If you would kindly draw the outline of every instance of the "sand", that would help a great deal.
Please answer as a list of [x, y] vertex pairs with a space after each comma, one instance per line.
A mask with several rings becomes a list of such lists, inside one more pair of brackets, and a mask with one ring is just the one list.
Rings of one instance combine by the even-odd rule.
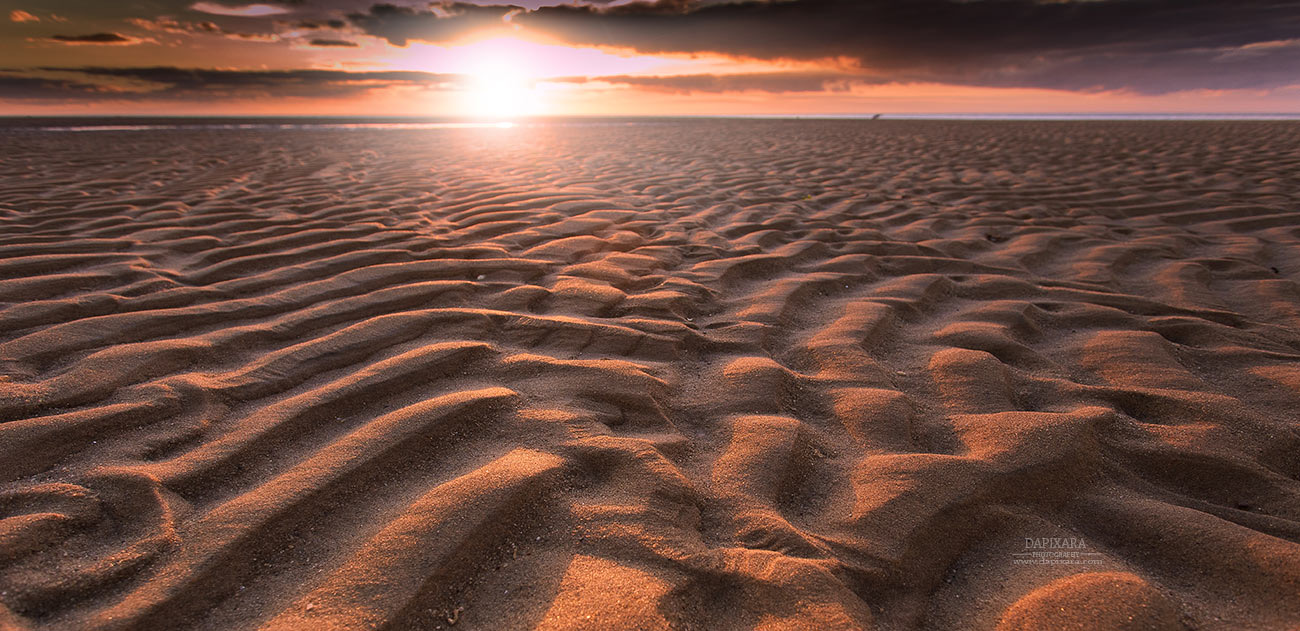
[[1288, 629], [1300, 623], [1300, 123], [1278, 122], [972, 122], [662, 121], [430, 130], [191, 130], [61, 133], [0, 129], [0, 628], [61, 629]]

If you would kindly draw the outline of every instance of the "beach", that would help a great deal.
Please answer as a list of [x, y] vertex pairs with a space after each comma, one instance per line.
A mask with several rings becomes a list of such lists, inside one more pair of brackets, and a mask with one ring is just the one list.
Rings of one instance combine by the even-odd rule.
[[1300, 122], [1273, 121], [1002, 121], [592, 119], [493, 126], [169, 125], [0, 128], [0, 629], [865, 629], [1296, 629], [1300, 621]]

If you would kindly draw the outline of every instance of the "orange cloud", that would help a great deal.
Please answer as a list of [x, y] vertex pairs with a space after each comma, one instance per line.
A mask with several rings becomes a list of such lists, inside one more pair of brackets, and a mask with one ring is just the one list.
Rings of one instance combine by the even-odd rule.
[[240, 40], [266, 42], [275, 42], [280, 40], [279, 35], [268, 32], [243, 32], [229, 31], [210, 21], [196, 22], [182, 22], [169, 17], [161, 17], [153, 20], [142, 18], [128, 18], [127, 22], [142, 29], [150, 31], [183, 35], [213, 35]]
[[198, 2], [190, 6], [192, 10], [215, 15], [246, 17], [254, 17], [276, 15], [290, 13], [289, 9], [275, 5], [263, 4], [253, 4], [229, 6], [212, 2]]
[[16, 23], [39, 22], [40, 18], [32, 14], [22, 10], [14, 10], [10, 13], [9, 17], [11, 21]]

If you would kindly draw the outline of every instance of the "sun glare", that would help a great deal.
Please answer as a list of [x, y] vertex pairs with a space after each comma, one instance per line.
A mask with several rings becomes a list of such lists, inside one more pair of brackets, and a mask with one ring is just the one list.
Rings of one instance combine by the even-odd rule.
[[462, 113], [473, 118], [499, 120], [509, 120], [543, 113], [544, 107], [537, 85], [536, 77], [529, 67], [527, 58], [517, 54], [518, 43], [509, 37], [495, 40], [484, 40], [467, 47], [467, 61], [464, 72], [465, 80], [462, 86]]

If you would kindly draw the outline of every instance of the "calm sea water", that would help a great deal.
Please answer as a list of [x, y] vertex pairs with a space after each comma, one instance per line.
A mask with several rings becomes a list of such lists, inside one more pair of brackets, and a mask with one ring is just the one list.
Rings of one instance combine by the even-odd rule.
[[[326, 117], [183, 117], [0, 117], [0, 130], [71, 132], [186, 130], [284, 130], [357, 129], [402, 130], [474, 128], [503, 128], [537, 126], [579, 126], [638, 125], [687, 121], [728, 120], [874, 120], [869, 116], [828, 116], [806, 117], [782, 116], [758, 116], [754, 117], [555, 117], [502, 121], [469, 121], [461, 119]], [[1233, 120], [1300, 120], [1300, 113], [1277, 113], [1273, 114], [956, 114], [934, 115], [888, 114], [881, 116], [880, 120], [912, 120], [1103, 121], [1138, 120], [1161, 121]]]

